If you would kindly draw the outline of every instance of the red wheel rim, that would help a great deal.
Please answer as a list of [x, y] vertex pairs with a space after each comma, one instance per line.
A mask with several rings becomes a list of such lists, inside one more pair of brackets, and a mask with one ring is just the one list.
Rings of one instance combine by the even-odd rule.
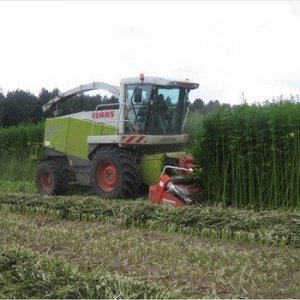
[[42, 189], [46, 192], [48, 192], [52, 190], [53, 185], [53, 181], [51, 175], [50, 177], [50, 173], [43, 171], [40, 175], [40, 182]]
[[119, 180], [118, 172], [116, 168], [113, 164], [109, 163], [104, 163], [97, 167], [97, 172], [96, 177], [97, 175], [97, 181], [98, 185], [102, 190], [106, 192], [110, 192], [114, 190], [117, 187]]

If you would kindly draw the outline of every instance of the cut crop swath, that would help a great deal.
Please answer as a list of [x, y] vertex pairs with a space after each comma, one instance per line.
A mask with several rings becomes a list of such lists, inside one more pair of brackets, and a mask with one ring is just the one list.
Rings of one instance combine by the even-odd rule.
[[94, 197], [48, 197], [44, 198], [37, 195], [32, 195], [0, 194], [0, 207], [8, 208], [14, 211], [29, 213], [36, 213], [38, 212], [52, 214], [60, 218], [77, 221], [95, 221], [118, 224], [125, 227], [135, 227], [156, 229], [164, 231], [177, 232], [183, 232], [200, 235], [206, 237], [256, 241], [260, 243], [285, 245], [300, 246], [300, 214], [286, 211], [258, 211], [216, 207], [185, 207], [180, 209], [164, 207], [158, 207], [152, 206], [144, 201], [134, 201], [116, 200], [112, 201], [104, 200]]
[[52, 259], [47, 258], [36, 253], [20, 247], [6, 247], [0, 246], [0, 298], [9, 298], [13, 299], [18, 298], [75, 299], [89, 298], [106, 299], [128, 299], [161, 298], [176, 298], [176, 294], [164, 290], [148, 283], [136, 281], [127, 278], [107, 276], [102, 276], [98, 274], [92, 273], [87, 274], [81, 273], [71, 265], [64, 261], [52, 258]]

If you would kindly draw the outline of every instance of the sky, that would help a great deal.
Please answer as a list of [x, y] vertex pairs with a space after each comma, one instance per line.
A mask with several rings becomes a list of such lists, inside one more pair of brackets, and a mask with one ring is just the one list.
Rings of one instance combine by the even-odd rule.
[[123, 1], [0, 1], [0, 87], [4, 93], [17, 89], [27, 90], [37, 95], [43, 87], [49, 90], [58, 88], [63, 92], [82, 84], [98, 81], [119, 85], [121, 78], [138, 76], [142, 73], [153, 76], [188, 79], [200, 84], [199, 89], [191, 93], [190, 99], [201, 98], [206, 102], [216, 99], [223, 103], [238, 104], [245, 99], [249, 102], [259, 102], [282, 95], [286, 97], [300, 93], [300, 2], [294, 1]]

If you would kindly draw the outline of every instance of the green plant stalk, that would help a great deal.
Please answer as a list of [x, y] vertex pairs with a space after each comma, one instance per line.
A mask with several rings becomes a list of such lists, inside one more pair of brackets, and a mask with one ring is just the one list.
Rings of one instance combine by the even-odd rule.
[[[299, 208], [299, 163], [300, 151], [299, 147], [300, 139], [300, 105], [292, 102], [282, 102], [278, 103], [270, 103], [263, 106], [253, 106], [244, 105], [232, 110], [222, 108], [206, 118], [203, 124], [203, 133], [197, 142], [198, 148], [194, 147], [194, 155], [197, 159], [198, 164], [203, 167], [204, 171], [203, 175], [204, 189], [211, 200], [218, 204], [226, 205], [230, 204], [239, 207], [262, 209], [285, 208]], [[228, 168], [225, 166], [228, 161]]]

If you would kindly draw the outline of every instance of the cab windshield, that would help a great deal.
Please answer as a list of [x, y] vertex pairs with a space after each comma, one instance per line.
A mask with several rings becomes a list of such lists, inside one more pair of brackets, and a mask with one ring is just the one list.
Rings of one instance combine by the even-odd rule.
[[157, 135], [165, 135], [182, 134], [182, 124], [186, 111], [187, 97], [189, 90], [185, 89], [185, 88], [150, 85], [142, 84], [144, 85], [130, 85], [126, 86], [126, 102], [129, 108], [127, 119], [126, 131], [129, 133]]

